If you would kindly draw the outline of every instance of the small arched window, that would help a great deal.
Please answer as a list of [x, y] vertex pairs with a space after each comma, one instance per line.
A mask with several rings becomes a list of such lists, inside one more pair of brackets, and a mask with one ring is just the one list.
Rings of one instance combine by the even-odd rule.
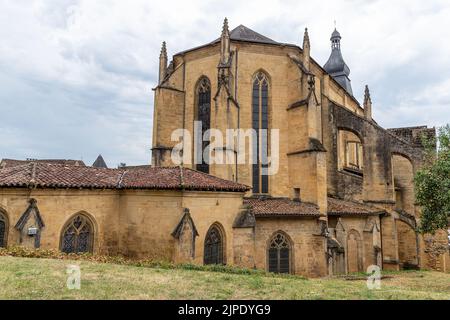
[[62, 236], [61, 251], [65, 253], [92, 253], [93, 251], [94, 230], [93, 225], [89, 218], [81, 214], [78, 214], [69, 221], [63, 231]]
[[209, 137], [205, 137], [205, 133], [210, 130], [211, 114], [211, 85], [209, 79], [203, 76], [198, 83], [196, 90], [197, 100], [197, 109], [196, 120], [202, 124], [201, 132], [201, 136], [197, 137], [202, 141], [198, 144], [201, 145], [201, 150], [198, 150], [197, 161], [196, 169], [202, 172], [209, 173], [209, 155], [204, 155], [204, 150], [210, 145]]
[[7, 228], [8, 224], [7, 223], [7, 219], [5, 215], [0, 211], [0, 247], [6, 247], [7, 243]]
[[269, 82], [266, 74], [262, 72], [258, 72], [253, 80], [252, 103], [252, 128], [256, 131], [257, 139], [257, 158], [253, 166], [252, 173], [253, 189], [253, 193], [269, 193], [268, 180], [268, 175], [262, 173], [268, 169], [268, 106]]
[[285, 234], [279, 232], [274, 235], [269, 244], [268, 253], [268, 260], [269, 272], [278, 273], [291, 273], [291, 245]]
[[218, 264], [216, 265], [224, 264], [223, 236], [221, 231], [218, 226], [213, 225], [210, 229], [207, 234], [205, 239], [204, 252], [204, 265]]

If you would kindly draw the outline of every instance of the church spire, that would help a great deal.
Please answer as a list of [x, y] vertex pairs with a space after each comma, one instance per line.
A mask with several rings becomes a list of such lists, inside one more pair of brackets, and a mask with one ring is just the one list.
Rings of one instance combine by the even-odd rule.
[[349, 79], [350, 70], [343, 58], [341, 51], [341, 41], [342, 37], [335, 27], [331, 37], [331, 45], [332, 49], [331, 54], [327, 62], [324, 66], [325, 71], [329, 74], [352, 96], [353, 95], [350, 78]]
[[159, 73], [159, 84], [161, 84], [165, 77], [167, 68], [168, 59], [167, 52], [166, 44], [165, 40], [162, 44], [161, 52], [160, 54]]
[[371, 120], [372, 118], [372, 103], [369, 89], [368, 85], [365, 86], [364, 103], [363, 105], [364, 109], [364, 113], [365, 117], [367, 120]]
[[221, 57], [220, 61], [221, 65], [225, 65], [228, 64], [230, 56], [230, 34], [228, 24], [228, 20], [226, 17], [224, 20], [221, 38]]

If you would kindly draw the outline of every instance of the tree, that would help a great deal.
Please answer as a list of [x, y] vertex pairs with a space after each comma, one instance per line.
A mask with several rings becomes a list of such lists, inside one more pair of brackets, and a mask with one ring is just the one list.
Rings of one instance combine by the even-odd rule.
[[446, 229], [448, 225], [450, 214], [450, 124], [439, 128], [437, 138], [432, 141], [423, 139], [423, 143], [426, 151], [425, 156], [425, 165], [415, 174], [415, 183], [417, 203], [422, 207], [422, 213], [419, 228], [420, 232], [424, 233], [434, 233], [440, 229]]

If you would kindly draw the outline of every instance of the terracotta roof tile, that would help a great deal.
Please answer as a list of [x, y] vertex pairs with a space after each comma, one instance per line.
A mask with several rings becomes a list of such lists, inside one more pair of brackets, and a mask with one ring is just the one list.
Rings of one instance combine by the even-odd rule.
[[377, 208], [366, 204], [350, 201], [333, 198], [329, 197], [328, 200], [328, 215], [372, 215], [381, 214], [385, 212], [383, 209]]
[[244, 201], [244, 205], [249, 205], [256, 217], [283, 216], [304, 216], [317, 217], [322, 216], [317, 206], [313, 204], [302, 202], [294, 201], [287, 198], [249, 198]]
[[37, 162], [33, 162], [28, 164], [15, 167], [0, 169], [0, 187], [27, 187], [50, 188], [90, 188], [113, 189], [176, 189], [199, 190], [230, 191], [243, 192], [250, 189], [248, 186], [230, 181], [225, 180], [186, 168], [182, 169], [178, 167], [166, 168], [145, 168], [129, 170], [121, 169], [113, 169], [59, 165]]

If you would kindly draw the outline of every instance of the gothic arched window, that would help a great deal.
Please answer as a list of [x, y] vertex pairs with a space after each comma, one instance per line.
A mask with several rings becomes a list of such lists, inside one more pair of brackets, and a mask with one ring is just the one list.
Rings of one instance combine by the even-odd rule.
[[263, 173], [267, 171], [268, 165], [268, 105], [269, 83], [266, 74], [262, 72], [258, 72], [253, 80], [252, 107], [252, 127], [256, 132], [258, 141], [256, 150], [257, 156], [254, 160], [252, 172], [253, 189], [253, 193], [269, 193], [268, 182], [268, 175]]
[[0, 211], [0, 247], [6, 247], [7, 241], [7, 228], [8, 224], [7, 223], [7, 219], [5, 215]]
[[93, 251], [94, 229], [92, 223], [89, 218], [81, 214], [78, 214], [69, 221], [64, 229], [62, 234], [61, 251], [65, 253], [92, 253]]
[[205, 133], [210, 129], [211, 115], [211, 85], [209, 79], [203, 76], [198, 83], [196, 90], [197, 99], [197, 108], [196, 121], [201, 122], [202, 127], [198, 139], [202, 139], [200, 141], [196, 142], [198, 146], [201, 146], [200, 150], [197, 150], [197, 156], [196, 169], [202, 172], [209, 173], [209, 155], [204, 155], [204, 151], [208, 146], [210, 144], [209, 137], [205, 137]]
[[278, 273], [291, 273], [291, 247], [290, 243], [285, 234], [279, 232], [274, 235], [269, 244], [268, 253], [268, 260], [269, 272]]
[[205, 239], [204, 252], [204, 265], [218, 264], [216, 265], [224, 264], [223, 236], [221, 231], [218, 226], [213, 225], [210, 229], [207, 234]]

